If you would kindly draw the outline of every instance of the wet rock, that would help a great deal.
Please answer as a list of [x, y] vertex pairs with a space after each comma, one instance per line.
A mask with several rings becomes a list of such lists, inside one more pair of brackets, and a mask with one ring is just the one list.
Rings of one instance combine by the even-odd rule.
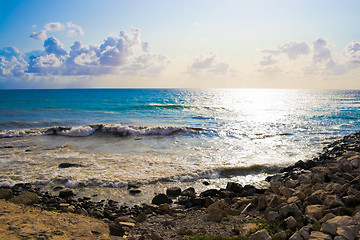
[[7, 200], [11, 198], [13, 194], [12, 190], [7, 188], [0, 188], [0, 199], [4, 199]]
[[130, 192], [129, 193], [133, 195], [141, 193], [141, 190], [137, 189], [132, 189], [128, 191]]
[[190, 202], [191, 198], [187, 196], [181, 196], [179, 197], [178, 197], [177, 201], [179, 202], [177, 203], [186, 207], [189, 207], [190, 206]]
[[215, 189], [209, 189], [205, 191], [200, 194], [200, 196], [205, 197], [214, 197], [219, 196], [220, 192], [219, 190]]
[[263, 230], [258, 231], [255, 233], [251, 235], [250, 234], [249, 240], [271, 240], [271, 238], [267, 230], [263, 229]]
[[191, 188], [188, 188], [181, 192], [182, 197], [183, 196], [187, 196], [193, 198], [197, 195], [196, 194], [195, 189], [193, 187], [189, 187]]
[[170, 187], [172, 188], [167, 188], [166, 193], [167, 196], [174, 197], [179, 197], [177, 196], [181, 195], [181, 188], [177, 187]]
[[31, 205], [32, 204], [38, 203], [40, 200], [38, 195], [32, 192], [27, 192], [23, 193], [10, 199], [9, 201], [14, 203], [17, 204]]
[[228, 182], [226, 188], [226, 190], [231, 191], [237, 193], [241, 193], [243, 190], [244, 189], [242, 185], [238, 183], [232, 182]]
[[144, 213], [142, 213], [138, 215], [135, 220], [137, 221], [135, 222], [143, 222], [147, 219], [147, 215]]
[[207, 181], [203, 181], [202, 184], [206, 186], [210, 185], [211, 184]]
[[72, 190], [62, 190], [64, 191], [60, 191], [59, 195], [58, 195], [59, 197], [64, 199], [65, 198], [70, 198], [74, 196], [75, 195]]
[[166, 203], [171, 204], [173, 202], [167, 195], [163, 194], [159, 194], [155, 196], [152, 200], [152, 204], [158, 205]]
[[60, 163], [58, 166], [58, 168], [63, 168], [78, 167], [84, 167], [83, 165], [74, 163], [70, 163], [64, 162], [66, 163]]

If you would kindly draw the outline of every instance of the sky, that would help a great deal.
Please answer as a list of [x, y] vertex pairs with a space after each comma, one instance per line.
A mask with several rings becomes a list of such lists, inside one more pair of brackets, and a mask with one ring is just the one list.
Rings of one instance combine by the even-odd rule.
[[354, 0], [202, 0], [101, 0], [52, 1], [36, 0], [0, 0], [0, 89], [45, 88], [284, 88], [307, 89], [360, 89], [360, 17], [358, 13], [360, 1]]

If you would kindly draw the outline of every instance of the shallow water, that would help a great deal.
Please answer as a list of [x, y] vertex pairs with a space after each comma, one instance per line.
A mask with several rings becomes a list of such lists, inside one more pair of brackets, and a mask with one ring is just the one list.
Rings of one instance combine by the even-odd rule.
[[[176, 185], [185, 187], [194, 185], [199, 191], [213, 187], [224, 187], [229, 180], [246, 184], [260, 183], [267, 176], [277, 171], [279, 167], [313, 157], [329, 142], [343, 135], [360, 130], [360, 91], [326, 91], [243, 89], [186, 90], [170, 89], [93, 89], [73, 90], [0, 90], [0, 185], [12, 185], [18, 182], [31, 182], [50, 189], [54, 186], [63, 185], [73, 188], [81, 194], [115, 195], [118, 200], [130, 202], [142, 201], [151, 197], [154, 191], [163, 192], [166, 187]], [[143, 186], [141, 195], [135, 196], [129, 195], [124, 187], [130, 182], [136, 182]], [[60, 169], [58, 165], [63, 162], [76, 163], [82, 167]], [[210, 181], [210, 186], [203, 186], [202, 181]]]

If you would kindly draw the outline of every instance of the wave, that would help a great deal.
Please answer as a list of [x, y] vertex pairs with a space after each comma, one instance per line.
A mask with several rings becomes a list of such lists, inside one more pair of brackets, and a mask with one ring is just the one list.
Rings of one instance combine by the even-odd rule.
[[150, 103], [150, 104], [138, 106], [136, 106], [133, 108], [148, 109], [154, 108], [161, 109], [199, 109], [216, 110], [225, 110], [227, 109], [223, 107], [209, 106], [190, 105], [180, 104], [164, 104], [154, 103]]
[[205, 129], [196, 127], [178, 126], [136, 126], [132, 125], [110, 124], [99, 124], [95, 125], [90, 125], [70, 127], [54, 127], [46, 128], [24, 129], [4, 130], [0, 130], [0, 138], [6, 138], [19, 137], [30, 136], [53, 135], [59, 135], [71, 137], [83, 137], [92, 135], [97, 132], [99, 133], [110, 134], [120, 136], [128, 136], [151, 135], [169, 135], [177, 133], [190, 134], [195, 134], [205, 130]]
[[[230, 178], [238, 176], [243, 176], [262, 173], [269, 174], [274, 174], [279, 173], [283, 166], [258, 165], [256, 164], [251, 166], [241, 167], [226, 167], [213, 169], [198, 173], [180, 175], [152, 180], [132, 181], [121, 181], [115, 180], [111, 181], [107, 180], [99, 179], [77, 180], [72, 177], [66, 178], [59, 178], [57, 177], [46, 180], [40, 180], [30, 181], [29, 183], [36, 185], [47, 185], [53, 183], [63, 185], [70, 188], [87, 187], [121, 188], [128, 186], [128, 184], [150, 185], [158, 183], [183, 182], [191, 182], [223, 178]], [[0, 182], [0, 186], [12, 186], [16, 184], [16, 181], [7, 181], [3, 182]]]

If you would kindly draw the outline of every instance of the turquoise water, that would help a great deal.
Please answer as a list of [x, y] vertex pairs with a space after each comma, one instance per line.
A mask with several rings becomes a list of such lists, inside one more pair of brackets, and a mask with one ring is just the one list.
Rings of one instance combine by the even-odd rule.
[[[146, 184], [177, 182], [193, 182], [206, 180], [219, 185], [223, 183], [221, 179], [234, 180], [245, 184], [260, 181], [279, 167], [312, 157], [322, 150], [324, 145], [340, 136], [360, 130], [360, 91], [279, 90], [267, 89], [187, 89], [65, 89], [63, 90], [0, 90], [0, 99], [0, 183], [4, 185], [24, 181], [40, 184], [61, 183], [71, 187], [85, 186], [103, 186], [111, 188], [118, 188], [124, 186], [129, 182], [138, 182]], [[56, 168], [60, 162], [74, 162], [83, 164], [84, 168], [60, 169]]]

